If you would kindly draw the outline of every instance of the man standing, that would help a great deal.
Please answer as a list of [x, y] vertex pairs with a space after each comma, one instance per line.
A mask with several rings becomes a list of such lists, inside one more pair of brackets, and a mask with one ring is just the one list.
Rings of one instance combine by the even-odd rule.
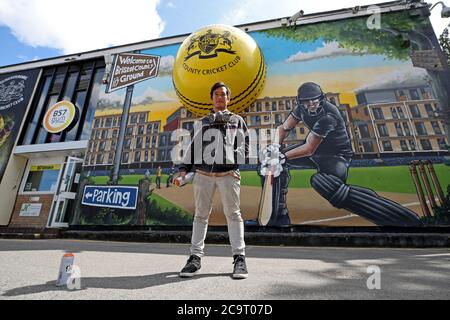
[[[380, 226], [420, 226], [421, 222], [417, 214], [393, 201], [382, 197], [369, 189], [346, 184], [351, 160], [353, 154], [350, 140], [346, 130], [345, 122], [338, 108], [326, 100], [325, 95], [320, 86], [309, 81], [299, 87], [297, 97], [297, 106], [277, 132], [279, 144], [269, 146], [266, 152], [269, 156], [262, 164], [261, 175], [265, 175], [269, 169], [269, 164], [276, 164], [277, 169], [270, 169], [276, 172], [281, 172], [278, 177], [279, 181], [279, 191], [274, 193], [278, 198], [274, 200], [279, 204], [277, 210], [273, 210], [274, 219], [275, 223], [289, 221], [288, 213], [286, 205], [286, 195], [290, 178], [289, 171], [285, 161], [300, 158], [310, 158], [319, 171], [311, 177], [311, 186], [335, 207], [341, 209], [345, 209], [362, 217]], [[280, 146], [292, 130], [301, 120], [310, 131], [304, 144], [291, 146], [280, 150]]]
[[195, 202], [195, 212], [190, 253], [187, 263], [180, 273], [180, 277], [193, 277], [201, 267], [201, 259], [204, 254], [204, 249], [209, 217], [212, 211], [213, 197], [216, 189], [219, 191], [227, 223], [230, 242], [232, 249], [234, 267], [233, 272], [233, 279], [246, 279], [248, 275], [245, 258], [244, 226], [240, 210], [240, 179], [239, 164], [244, 164], [248, 154], [248, 142], [247, 127], [242, 117], [232, 113], [227, 109], [231, 95], [230, 89], [224, 83], [220, 82], [213, 85], [210, 94], [213, 104], [213, 111], [197, 123], [193, 133], [193, 139], [187, 151], [179, 172], [179, 176], [183, 177], [195, 167], [196, 171], [193, 182]]

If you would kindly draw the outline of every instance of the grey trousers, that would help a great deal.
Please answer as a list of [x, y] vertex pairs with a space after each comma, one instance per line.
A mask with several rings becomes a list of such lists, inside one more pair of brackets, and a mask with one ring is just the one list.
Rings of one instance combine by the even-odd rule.
[[228, 232], [233, 255], [245, 255], [244, 228], [243, 220], [241, 216], [240, 207], [240, 180], [233, 176], [217, 177], [210, 177], [196, 173], [193, 182], [195, 202], [195, 212], [191, 245], [191, 255], [195, 255], [202, 258], [204, 254], [205, 241], [209, 219], [212, 209], [214, 192], [218, 189], [221, 199], [225, 215], [227, 220]]

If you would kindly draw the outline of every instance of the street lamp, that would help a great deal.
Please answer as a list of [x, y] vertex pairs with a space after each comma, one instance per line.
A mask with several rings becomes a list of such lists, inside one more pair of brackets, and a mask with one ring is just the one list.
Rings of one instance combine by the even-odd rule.
[[444, 18], [449, 18], [450, 16], [450, 7], [448, 7], [441, 1], [439, 1], [430, 8], [430, 11], [434, 9], [438, 4], [441, 4], [442, 6], [441, 17]]

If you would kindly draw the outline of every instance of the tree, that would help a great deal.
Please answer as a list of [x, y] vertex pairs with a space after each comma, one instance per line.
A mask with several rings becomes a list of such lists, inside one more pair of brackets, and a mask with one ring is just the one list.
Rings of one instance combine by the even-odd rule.
[[385, 55], [388, 59], [407, 60], [409, 57], [409, 48], [411, 43], [415, 43], [415, 40], [409, 37], [419, 25], [427, 23], [422, 19], [411, 19], [406, 13], [384, 14], [381, 19], [382, 22], [381, 29], [369, 29], [367, 26], [367, 18], [363, 17], [308, 25], [297, 27], [288, 27], [268, 30], [264, 32], [269, 36], [302, 42], [313, 42], [321, 39], [326, 43], [338, 41], [341, 48], [345, 48], [355, 53]]
[[445, 28], [439, 39], [439, 42], [446, 57], [449, 64], [450, 66], [450, 44], [449, 31], [449, 27]]

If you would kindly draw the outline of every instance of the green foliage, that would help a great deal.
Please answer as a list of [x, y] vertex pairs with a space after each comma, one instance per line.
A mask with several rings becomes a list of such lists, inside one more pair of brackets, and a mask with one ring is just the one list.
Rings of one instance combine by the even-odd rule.
[[146, 225], [176, 225], [180, 226], [185, 225], [191, 225], [193, 220], [193, 216], [186, 212], [165, 199], [155, 194], [148, 197], [148, 201], [146, 213]]
[[330, 22], [326, 22], [295, 27], [286, 27], [264, 31], [267, 36], [274, 37], [301, 42], [313, 42], [322, 39], [326, 43], [337, 41], [341, 47], [361, 55], [368, 54], [385, 55], [388, 59], [405, 60], [409, 58], [409, 43], [403, 39], [399, 32], [406, 34], [415, 30], [421, 24], [427, 22], [415, 20], [409, 17], [407, 13], [396, 13], [394, 14], [383, 14], [381, 17], [381, 29], [370, 30], [367, 26], [367, 17], [356, 18]]
[[445, 28], [439, 39], [439, 42], [446, 57], [449, 64], [450, 66], [450, 44], [449, 31], [449, 27]]

